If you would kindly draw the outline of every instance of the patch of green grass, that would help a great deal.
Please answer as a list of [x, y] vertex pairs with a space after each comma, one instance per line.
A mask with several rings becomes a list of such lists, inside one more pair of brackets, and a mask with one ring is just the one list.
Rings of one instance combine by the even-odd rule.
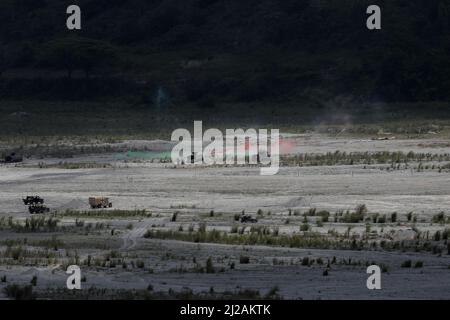
[[[409, 167], [409, 163], [420, 162], [416, 171], [431, 170], [436, 170], [440, 172], [449, 169], [450, 154], [444, 154], [416, 153], [411, 151], [407, 153], [401, 151], [363, 152], [344, 152], [338, 151], [321, 154], [316, 153], [312, 154], [305, 153], [296, 155], [282, 155], [280, 161], [283, 165], [290, 166], [325, 166], [348, 165], [368, 165], [383, 164], [390, 165], [387, 169], [394, 170], [405, 169]], [[425, 167], [422, 162], [438, 162], [438, 165]]]
[[121, 210], [117, 209], [111, 210], [90, 210], [86, 211], [72, 210], [68, 209], [68, 210], [56, 212], [55, 216], [60, 217], [65, 217], [90, 218], [102, 218], [106, 219], [127, 218], [147, 218], [152, 216], [152, 213], [145, 210], [146, 209], [140, 210]]
[[112, 168], [112, 165], [108, 163], [100, 163], [84, 162], [76, 163], [62, 161], [55, 164], [47, 164], [43, 162], [40, 162], [37, 166], [40, 168], [48, 168], [67, 169], [71, 170], [74, 169], [83, 169], [104, 168]]

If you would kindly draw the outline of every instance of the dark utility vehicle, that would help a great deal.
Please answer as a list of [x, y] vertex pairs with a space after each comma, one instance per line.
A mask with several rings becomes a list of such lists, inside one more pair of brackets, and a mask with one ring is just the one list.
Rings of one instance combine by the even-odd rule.
[[243, 214], [242, 216], [241, 214], [240, 221], [241, 223], [245, 223], [249, 222], [250, 223], [256, 223], [258, 220], [249, 215]]
[[51, 210], [47, 207], [39, 204], [34, 204], [29, 206], [29, 213], [32, 214], [40, 214], [47, 213]]
[[43, 205], [44, 203], [44, 199], [38, 196], [26, 196], [28, 197], [22, 199], [24, 204], [28, 206], [28, 210], [30, 214], [41, 214], [50, 212], [49, 208]]
[[43, 204], [45, 200], [38, 196], [27, 196], [27, 197], [22, 199], [25, 205], [39, 204]]

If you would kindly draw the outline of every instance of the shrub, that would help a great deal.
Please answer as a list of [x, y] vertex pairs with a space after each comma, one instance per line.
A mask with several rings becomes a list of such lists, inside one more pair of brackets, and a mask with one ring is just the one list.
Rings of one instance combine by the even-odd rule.
[[433, 216], [432, 221], [435, 223], [441, 223], [441, 224], [445, 223], [445, 216], [444, 212], [441, 212]]
[[417, 261], [414, 266], [414, 268], [422, 268], [423, 266], [423, 262], [421, 261]]
[[330, 212], [325, 210], [323, 210], [319, 212], [316, 215], [321, 217], [322, 222], [328, 222], [329, 220]]
[[205, 233], [206, 231], [206, 224], [204, 223], [200, 223], [199, 225], [198, 232], [201, 233]]
[[240, 264], [249, 264], [250, 260], [251, 259], [247, 256], [240, 256]]
[[174, 212], [176, 213], [173, 213], [171, 220], [172, 222], [176, 222], [178, 214], [178, 212]]
[[343, 217], [342, 215], [342, 222], [349, 223], [356, 223], [360, 222], [364, 220], [364, 214], [360, 213], [365, 210], [359, 209], [357, 211], [352, 213], [348, 212], [347, 211]]
[[377, 223], [386, 223], [386, 215], [382, 215], [384, 216], [379, 216], [377, 219]]
[[411, 260], [408, 260], [404, 261], [401, 265], [402, 268], [411, 268], [412, 264], [412, 261]]
[[355, 214], [362, 216], [364, 216], [368, 212], [367, 208], [365, 204], [359, 204], [361, 205], [357, 205], [357, 207], [355, 209]]
[[206, 273], [214, 273], [215, 271], [215, 269], [213, 265], [212, 259], [213, 258], [209, 257], [206, 262]]
[[137, 268], [143, 269], [145, 266], [145, 264], [143, 260], [137, 260], [136, 263]]
[[440, 231], [436, 231], [436, 233], [434, 235], [434, 241], [440, 241], [441, 239], [441, 235]]
[[444, 240], [448, 240], [448, 236], [450, 232], [450, 229], [445, 229], [442, 233], [442, 239]]
[[36, 286], [37, 284], [37, 277], [38, 276], [34, 275], [30, 282], [32, 286]]
[[273, 299], [278, 297], [279, 287], [277, 286], [275, 286], [271, 288], [266, 295], [266, 298], [269, 299]]
[[391, 214], [391, 222], [394, 223], [397, 221], [397, 213], [395, 212]]
[[304, 257], [302, 260], [301, 265], [304, 266], [309, 266], [310, 261], [309, 258], [310, 257]]
[[300, 231], [304, 231], [305, 232], [309, 230], [309, 224], [307, 223], [303, 223], [300, 227]]
[[412, 218], [412, 212], [410, 212], [406, 215], [407, 217], [408, 222], [410, 222]]
[[32, 300], [35, 298], [33, 292], [32, 285], [20, 286], [16, 284], [11, 284], [13, 285], [9, 285], [4, 288], [4, 292], [6, 296], [15, 300]]

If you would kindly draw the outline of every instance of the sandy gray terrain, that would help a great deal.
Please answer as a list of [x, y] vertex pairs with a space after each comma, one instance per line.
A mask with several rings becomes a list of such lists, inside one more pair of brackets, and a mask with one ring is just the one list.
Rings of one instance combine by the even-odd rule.
[[[59, 228], [37, 232], [10, 227], [5, 222], [0, 231], [0, 276], [7, 276], [0, 288], [12, 283], [27, 284], [34, 275], [39, 279], [33, 291], [47, 298], [48, 288], [65, 288], [65, 266], [74, 261], [81, 265], [84, 277], [83, 288], [138, 290], [160, 292], [191, 290], [195, 293], [237, 291], [247, 289], [256, 290], [262, 297], [273, 288], [280, 297], [288, 299], [450, 299], [450, 259], [445, 238], [434, 239], [436, 232], [441, 236], [450, 226], [445, 219], [450, 211], [450, 173], [433, 169], [414, 170], [413, 166], [396, 170], [381, 170], [378, 164], [299, 166], [282, 167], [277, 176], [260, 176], [257, 167], [214, 167], [180, 166], [143, 159], [130, 161], [115, 154], [82, 155], [64, 161], [75, 163], [107, 163], [108, 167], [69, 169], [51, 167], [61, 159], [28, 159], [21, 165], [0, 165], [0, 215], [6, 222], [9, 217], [21, 225], [31, 216], [22, 202], [22, 196], [39, 194], [59, 221]], [[250, 234], [252, 227], [266, 227], [278, 235], [287, 237], [305, 235], [301, 227], [306, 222], [311, 233], [332, 239], [369, 239], [373, 242], [429, 242], [424, 249], [343, 249], [213, 243], [196, 243], [170, 238], [144, 237], [148, 230], [179, 233], [195, 232], [203, 223], [207, 232], [233, 233], [232, 228], [242, 228], [242, 234]], [[297, 135], [285, 135], [290, 141], [290, 153], [362, 152], [394, 151], [448, 154], [448, 142], [436, 140], [389, 140], [377, 141]], [[92, 195], [109, 197], [113, 203], [113, 210], [145, 210], [146, 214], [109, 217], [104, 214], [100, 216], [82, 216], [83, 212], [90, 210], [87, 200]], [[385, 267], [382, 277], [382, 290], [371, 291], [366, 288], [366, 266], [374, 263]], [[352, 211], [360, 204], [367, 206], [367, 220], [351, 223], [332, 220], [336, 212]], [[316, 216], [306, 217], [302, 214], [312, 208], [331, 212], [330, 220], [318, 224]], [[395, 211], [399, 220], [373, 224], [369, 217], [374, 214], [390, 216]], [[233, 218], [242, 212], [259, 218], [256, 224], [242, 224]], [[16, 259], [6, 253], [18, 247], [29, 252]], [[444, 212], [444, 221], [438, 224], [434, 219], [439, 212]], [[212, 272], [202, 271], [209, 258], [212, 265]], [[158, 152], [170, 145], [158, 142]], [[61, 240], [59, 245], [47, 244], [52, 239]], [[402, 267], [403, 262], [412, 261], [412, 267]], [[414, 222], [406, 218], [409, 212], [413, 212]], [[87, 258], [98, 262], [87, 264]], [[39, 163], [46, 163], [48, 167], [39, 167]], [[313, 262], [305, 263], [305, 257]]]

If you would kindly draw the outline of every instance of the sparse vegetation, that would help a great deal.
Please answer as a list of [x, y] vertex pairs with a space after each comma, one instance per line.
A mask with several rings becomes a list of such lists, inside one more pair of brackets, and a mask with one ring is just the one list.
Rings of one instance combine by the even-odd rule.
[[446, 222], [446, 218], [444, 212], [441, 212], [437, 214], [432, 217], [432, 221], [435, 223], [445, 224], [444, 223]]
[[395, 212], [391, 214], [391, 222], [393, 223], [397, 222], [397, 213]]
[[[283, 155], [280, 160], [283, 165], [288, 166], [328, 166], [351, 165], [380, 165], [389, 164], [390, 166], [385, 168], [388, 170], [394, 170], [407, 169], [410, 163], [418, 162], [416, 171], [421, 172], [424, 170], [434, 170], [439, 172], [448, 171], [450, 168], [446, 162], [450, 161], [450, 154], [439, 154], [419, 153], [411, 152], [405, 153], [401, 151], [390, 152], [386, 151], [376, 152], [345, 152], [338, 151], [334, 152], [328, 152], [324, 154], [311, 154], [305, 153], [297, 155]], [[444, 164], [436, 166], [424, 166], [423, 162], [436, 162]]]
[[239, 258], [240, 264], [248, 264], [250, 262], [250, 258], [247, 256], [240, 256], [240, 260]]
[[37, 285], [37, 281], [38, 279], [36, 275], [34, 275], [30, 282], [32, 286], [36, 286]]
[[308, 223], [303, 223], [300, 227], [300, 231], [306, 232], [307, 231], [311, 228], [310, 227]]
[[7, 297], [16, 300], [33, 300], [35, 299], [35, 295], [33, 293], [32, 285], [21, 286], [16, 284], [11, 284], [6, 286], [3, 290]]
[[119, 210], [115, 209], [113, 210], [92, 210], [86, 211], [70, 210], [60, 211], [56, 212], [55, 216], [60, 218], [65, 217], [71, 217], [87, 219], [90, 218], [115, 219], [120, 218], [144, 218], [151, 217], [152, 213], [145, 210]]
[[15, 220], [11, 217], [7, 218], [3, 217], [0, 218], [0, 230], [6, 228], [12, 229], [16, 232], [20, 233], [33, 232], [52, 232], [57, 230], [58, 226], [59, 220], [51, 216], [50, 217], [42, 216], [34, 216], [30, 218], [26, 218], [23, 222]]
[[404, 268], [411, 268], [412, 266], [412, 262], [411, 260], [407, 260], [403, 262], [402, 261], [401, 267]]
[[75, 169], [84, 169], [105, 168], [110, 168], [114, 167], [111, 164], [107, 163], [96, 163], [92, 162], [88, 163], [83, 162], [81, 163], [74, 163], [70, 162], [60, 161], [59, 163], [53, 164], [54, 163], [49, 164], [42, 162], [40, 162], [37, 166], [38, 168], [45, 169], [51, 168], [64, 169], [72, 170]]
[[207, 257], [209, 258], [207, 259], [205, 267], [206, 273], [215, 273], [215, 269], [213, 264], [212, 259], [211, 257]]

